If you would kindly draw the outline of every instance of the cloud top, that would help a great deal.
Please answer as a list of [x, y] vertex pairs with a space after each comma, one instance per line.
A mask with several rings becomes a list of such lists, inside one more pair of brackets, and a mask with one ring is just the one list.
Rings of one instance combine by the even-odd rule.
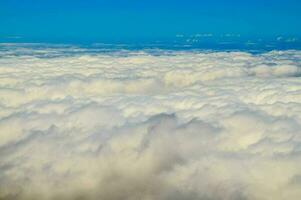
[[[192, 199], [238, 199], [273, 200], [288, 199], [297, 200], [301, 198], [301, 158], [301, 69], [301, 51], [275, 51], [257, 54], [242, 52], [169, 52], [159, 51], [155, 54], [146, 52], [124, 51], [110, 53], [79, 53], [66, 55], [62, 49], [42, 49], [44, 55], [55, 51], [57, 56], [40, 56], [35, 49], [28, 47], [21, 49], [8, 47], [11, 53], [1, 53], [0, 67], [0, 199], [71, 199], [105, 199], [109, 200], [128, 199], [147, 200]], [[19, 51], [27, 51], [26, 55], [16, 53]], [[82, 48], [73, 51], [82, 52]]]

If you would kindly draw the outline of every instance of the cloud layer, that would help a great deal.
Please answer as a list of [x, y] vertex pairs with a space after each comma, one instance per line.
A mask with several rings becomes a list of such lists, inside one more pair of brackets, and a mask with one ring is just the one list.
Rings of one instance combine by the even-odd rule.
[[[84, 53], [67, 54], [60, 49], [48, 49], [15, 48], [1, 52], [0, 69], [0, 199], [41, 199], [50, 200], [54, 199], [155, 200], [179, 199], [232, 200], [279, 200], [284, 199], [297, 200], [301, 199], [301, 63], [301, 51], [274, 51], [266, 53], [254, 54], [243, 52], [227, 52], [159, 51], [150, 53], [146, 51], [118, 51], [110, 53], [86, 53], [80, 49], [73, 50]], [[54, 52], [56, 56], [46, 56]]]

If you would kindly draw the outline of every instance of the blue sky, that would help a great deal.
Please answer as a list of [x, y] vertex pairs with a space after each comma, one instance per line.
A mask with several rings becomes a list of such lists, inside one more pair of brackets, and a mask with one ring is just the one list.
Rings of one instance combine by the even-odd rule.
[[207, 1], [198, 0], [154, 0], [150, 1], [136, 0], [47, 0], [0, 0], [0, 39], [3, 40], [11, 39], [23, 41], [91, 41], [99, 42], [104, 41], [147, 40], [157, 40], [167, 38], [172, 38], [179, 34], [188, 35], [209, 33], [214, 35], [233, 34], [237, 34], [243, 37], [274, 38], [279, 36], [296, 37], [301, 37], [301, 1], [297, 0], [214, 0]]

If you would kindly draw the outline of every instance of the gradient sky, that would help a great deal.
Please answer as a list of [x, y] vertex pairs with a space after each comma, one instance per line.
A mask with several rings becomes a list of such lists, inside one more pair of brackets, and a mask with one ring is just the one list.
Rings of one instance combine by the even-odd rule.
[[214, 35], [231, 34], [239, 34], [246, 37], [251, 37], [272, 38], [280, 36], [301, 36], [301, 0], [212, 0], [208, 1], [194, 0], [154, 0], [150, 1], [136, 0], [44, 0], [0, 0], [0, 39], [4, 40], [8, 39], [12, 39], [28, 41], [62, 41], [66, 40], [73, 41], [98, 41], [138, 39], [154, 40], [158, 39], [171, 38], [178, 34], [188, 35], [200, 33], [210, 33]]

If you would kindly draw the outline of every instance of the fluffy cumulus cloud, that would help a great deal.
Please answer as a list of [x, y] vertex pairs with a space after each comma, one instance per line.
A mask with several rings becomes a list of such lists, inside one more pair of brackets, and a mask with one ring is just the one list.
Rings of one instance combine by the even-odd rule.
[[184, 199], [191, 200], [199, 199], [210, 200], [300, 200], [301, 194], [301, 51], [275, 51], [255, 54], [243, 52], [141, 51], [87, 52], [79, 48], [73, 48], [66, 53], [64, 48], [10, 47], [5, 45], [5, 51], [0, 51], [0, 200], [35, 200], [72, 199], [102, 200], [180, 200]]

